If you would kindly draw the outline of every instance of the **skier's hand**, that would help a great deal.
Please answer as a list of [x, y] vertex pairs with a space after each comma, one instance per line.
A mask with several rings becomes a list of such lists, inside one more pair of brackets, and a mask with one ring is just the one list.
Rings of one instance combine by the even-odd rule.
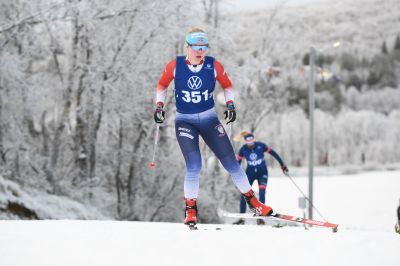
[[156, 111], [155, 109], [154, 116], [154, 121], [157, 123], [163, 123], [165, 119], [165, 111], [163, 109], [163, 105], [161, 104], [157, 104]]
[[227, 125], [228, 124], [235, 121], [236, 119], [236, 114], [235, 107], [233, 103], [234, 102], [231, 102], [227, 104], [227, 110], [225, 110], [224, 114], [225, 116], [225, 120], [227, 121]]
[[289, 171], [286, 165], [283, 164], [281, 167], [282, 171], [285, 175], [288, 175]]

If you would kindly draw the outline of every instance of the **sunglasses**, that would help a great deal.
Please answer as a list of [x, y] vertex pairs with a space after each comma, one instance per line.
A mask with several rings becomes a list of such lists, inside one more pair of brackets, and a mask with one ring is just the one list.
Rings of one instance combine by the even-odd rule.
[[201, 50], [202, 51], [207, 51], [208, 49], [208, 44], [206, 45], [196, 45], [188, 44], [193, 50], [197, 51]]

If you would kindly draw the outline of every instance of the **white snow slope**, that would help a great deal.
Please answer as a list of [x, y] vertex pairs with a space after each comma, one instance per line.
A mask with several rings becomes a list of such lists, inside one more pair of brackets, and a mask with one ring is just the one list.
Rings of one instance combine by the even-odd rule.
[[[199, 231], [190, 231], [182, 224], [164, 223], [99, 221], [49, 220], [45, 221], [0, 221], [0, 266], [76, 266], [91, 265], [95, 266], [110, 265], [171, 265], [175, 266], [214, 265], [287, 265], [306, 266], [315, 265], [324, 266], [329, 265], [396, 266], [400, 265], [400, 235], [395, 233], [393, 228], [396, 221], [396, 210], [400, 194], [400, 171], [367, 173], [358, 175], [321, 177], [315, 179], [315, 204], [329, 221], [341, 224], [336, 234], [327, 229], [314, 227], [309, 230], [299, 227], [288, 227], [278, 228], [250, 225], [241, 226], [229, 225], [199, 225]], [[269, 203], [278, 211], [298, 215], [297, 202], [298, 193], [289, 180], [281, 178], [271, 178], [269, 186]], [[306, 192], [307, 178], [297, 178], [296, 181]]]

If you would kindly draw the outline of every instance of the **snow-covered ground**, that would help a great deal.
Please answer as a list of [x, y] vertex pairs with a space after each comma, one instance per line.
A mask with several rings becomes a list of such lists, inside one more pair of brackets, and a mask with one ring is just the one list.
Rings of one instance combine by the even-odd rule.
[[[400, 265], [400, 235], [396, 234], [393, 228], [396, 221], [396, 210], [400, 196], [400, 170], [390, 172], [373, 172], [355, 175], [317, 177], [315, 181], [315, 205], [329, 221], [341, 224], [338, 233], [334, 234], [328, 229], [314, 227], [309, 230], [299, 227], [274, 228], [270, 226], [199, 225], [199, 231], [190, 231], [183, 224], [136, 222], [54, 220], [50, 221], [0, 221], [0, 266], [35, 266], [126, 265], [171, 265], [175, 266], [204, 265], [308, 265], [356, 265], [371, 266], [380, 265], [391, 266]], [[277, 211], [300, 215], [301, 211], [297, 205], [299, 193], [287, 178], [270, 178], [268, 201]], [[307, 192], [307, 178], [298, 176], [295, 180], [303, 190]]]
[[[394, 222], [396, 221], [396, 209], [399, 204], [400, 194], [400, 171], [388, 171], [384, 172], [366, 172], [361, 174], [347, 175], [329, 175], [321, 177], [317, 176], [314, 180], [314, 204], [326, 219], [341, 224], [341, 229], [373, 230], [392, 231]], [[287, 213], [295, 215], [302, 215], [302, 211], [298, 207], [298, 199], [301, 195], [288, 178], [271, 178], [269, 181], [269, 188], [267, 196], [267, 203], [275, 208], [277, 212]], [[308, 188], [308, 178], [293, 174], [293, 179], [300, 187], [303, 192], [307, 194]], [[314, 210], [314, 218], [320, 218], [316, 212]]]

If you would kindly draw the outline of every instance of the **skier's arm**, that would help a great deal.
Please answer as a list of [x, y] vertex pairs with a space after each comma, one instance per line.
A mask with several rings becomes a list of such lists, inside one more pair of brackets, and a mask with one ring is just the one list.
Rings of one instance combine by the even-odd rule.
[[240, 165], [241, 163], [241, 162], [243, 158], [243, 157], [239, 155], [238, 154], [237, 159], [239, 163]]
[[233, 103], [234, 99], [233, 85], [226, 72], [225, 71], [223, 66], [219, 61], [215, 60], [214, 63], [215, 75], [216, 79], [219, 83], [223, 89], [224, 91], [225, 100], [227, 105], [231, 102]]
[[234, 104], [234, 96], [232, 83], [224, 69], [222, 65], [219, 61], [215, 60], [214, 63], [215, 78], [219, 83], [223, 89], [224, 91], [225, 98], [227, 109], [224, 113], [227, 124], [228, 124], [235, 121], [236, 119], [236, 112]]
[[163, 73], [158, 82], [156, 92], [156, 104], [159, 106], [164, 106], [166, 97], [167, 89], [170, 83], [174, 78], [174, 73], [176, 64], [176, 60], [174, 59], [169, 62], [166, 67]]
[[154, 121], [157, 123], [163, 123], [165, 119], [165, 112], [163, 108], [164, 108], [167, 90], [168, 87], [170, 83], [174, 78], [174, 73], [176, 64], [176, 60], [174, 59], [168, 63], [157, 85], [156, 92], [156, 109], [154, 113]]
[[240, 165], [243, 158], [242, 150], [240, 148], [238, 155], [237, 154], [237, 159], [239, 163]]
[[265, 152], [271, 155], [276, 159], [274, 160], [277, 160], [281, 167], [282, 171], [286, 174], [288, 173], [288, 169], [286, 165], [284, 163], [280, 156], [279, 156], [277, 152], [276, 152], [272, 149], [268, 147], [267, 147]]

